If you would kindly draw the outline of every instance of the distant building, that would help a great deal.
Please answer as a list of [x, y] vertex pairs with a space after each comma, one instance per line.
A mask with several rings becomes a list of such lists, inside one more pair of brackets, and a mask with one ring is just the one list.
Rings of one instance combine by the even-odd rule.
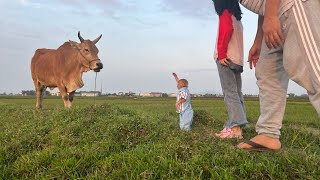
[[176, 97], [177, 95], [177, 93], [172, 93], [168, 94], [168, 97]]
[[139, 96], [144, 97], [151, 97], [150, 93], [147, 93], [143, 92], [139, 94]]
[[[74, 95], [78, 97], [88, 97], [101, 96], [101, 92], [97, 91], [81, 91], [79, 92], [75, 92], [75, 93]], [[50, 92], [51, 96], [61, 96], [61, 93], [59, 92], [51, 92], [51, 94]]]
[[150, 97], [162, 97], [162, 94], [164, 93], [158, 92], [151, 92], [150, 95]]
[[136, 93], [135, 93], [131, 91], [127, 92], [129, 93], [125, 93], [126, 96], [130, 96], [131, 97], [136, 96]]
[[36, 94], [37, 93], [33, 90], [22, 90], [22, 94], [21, 92], [22, 96], [35, 96]]
[[81, 92], [75, 92], [75, 96], [80, 97], [81, 96]]
[[146, 93], [148, 92], [143, 92], [139, 94], [139, 96], [144, 97], [163, 97], [163, 93], [159, 92], [154, 92]]
[[198, 94], [192, 94], [189, 96], [194, 97], [202, 97], [204, 95]]
[[126, 94], [123, 92], [119, 92], [118, 91], [117, 96], [124, 96]]
[[51, 94], [50, 92], [51, 96], [60, 96], [60, 92], [51, 92]]
[[81, 96], [84, 97], [90, 97], [101, 96], [101, 92], [99, 91], [80, 91]]

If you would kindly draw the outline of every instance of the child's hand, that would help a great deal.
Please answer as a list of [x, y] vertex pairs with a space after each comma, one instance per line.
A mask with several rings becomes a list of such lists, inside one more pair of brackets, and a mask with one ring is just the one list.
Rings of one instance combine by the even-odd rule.
[[177, 83], [179, 80], [179, 79], [176, 73], [172, 73], [172, 74], [174, 77]]
[[177, 103], [175, 104], [176, 110], [177, 112], [179, 108], [179, 103]]
[[221, 65], [228, 66], [228, 65], [230, 62], [225, 58], [221, 59], [219, 59], [219, 62]]

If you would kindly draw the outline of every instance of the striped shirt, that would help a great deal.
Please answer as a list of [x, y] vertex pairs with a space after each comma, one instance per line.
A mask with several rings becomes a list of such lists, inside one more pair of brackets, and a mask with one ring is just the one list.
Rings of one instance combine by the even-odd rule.
[[190, 103], [190, 95], [189, 91], [187, 87], [182, 87], [184, 88], [180, 88], [178, 93], [177, 94], [177, 102], [182, 99], [185, 99], [186, 101], [178, 106], [177, 113], [182, 113], [187, 110], [192, 109], [192, 107]]
[[[245, 7], [251, 11], [255, 13], [260, 15], [264, 15], [265, 13], [265, 6], [266, 0], [240, 0], [240, 3]], [[285, 12], [290, 9], [293, 5], [295, 0], [280, 0], [279, 11], [279, 16], [280, 16]]]

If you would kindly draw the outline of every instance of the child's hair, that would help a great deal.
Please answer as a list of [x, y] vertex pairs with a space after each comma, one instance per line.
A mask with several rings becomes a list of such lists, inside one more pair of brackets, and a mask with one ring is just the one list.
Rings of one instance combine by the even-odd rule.
[[239, 4], [238, 0], [212, 0], [214, 4], [216, 12], [220, 17], [223, 12], [223, 11], [227, 9], [230, 13], [234, 15], [239, 22], [242, 18], [242, 12], [240, 7]]
[[182, 82], [184, 85], [185, 86], [187, 87], [188, 85], [188, 81], [185, 79], [180, 79], [179, 82]]

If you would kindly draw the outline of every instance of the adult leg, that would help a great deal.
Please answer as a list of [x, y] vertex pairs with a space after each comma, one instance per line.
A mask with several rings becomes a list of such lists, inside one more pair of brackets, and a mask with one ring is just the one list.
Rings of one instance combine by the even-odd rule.
[[257, 64], [256, 71], [257, 84], [259, 88], [260, 112], [260, 116], [256, 125], [256, 130], [258, 134], [263, 134], [270, 137], [275, 138], [279, 138], [281, 134], [280, 135], [280, 130], [282, 126], [282, 122], [285, 110], [289, 78], [283, 66], [283, 55], [282, 46], [281, 48], [269, 50], [265, 43], [262, 43], [262, 49], [261, 56]]
[[292, 10], [287, 13], [288, 19], [285, 23], [287, 36], [284, 46], [284, 65], [287, 72], [291, 79], [306, 89], [308, 93], [310, 101], [320, 116], [320, 28], [320, 10], [320, 1], [316, 0], [309, 0], [304, 2], [300, 0], [297, 0], [294, 5]]
[[[282, 126], [282, 122], [285, 110], [287, 93], [289, 78], [284, 68], [283, 63], [283, 55], [282, 46], [281, 48], [269, 50], [264, 42], [263, 42], [260, 58], [257, 64], [256, 68], [256, 72], [257, 84], [259, 88], [260, 110], [260, 115], [258, 121], [256, 125], [256, 130], [258, 135], [251, 139], [252, 142], [259, 144], [267, 148], [271, 149], [276, 150], [281, 148], [281, 144], [279, 140], [280, 134], [280, 130]], [[245, 149], [252, 148], [252, 145], [245, 143], [240, 143], [237, 147]]]
[[[296, 0], [292, 9], [286, 12], [281, 18], [282, 25], [284, 34], [286, 38], [283, 48], [283, 65], [289, 77], [294, 81], [306, 89], [309, 95], [309, 99], [319, 114], [320, 114], [320, 54], [320, 28], [319, 30], [320, 22], [319, 18], [320, 14], [318, 10], [320, 7], [320, 2], [316, 0], [310, 0], [306, 1]], [[280, 149], [280, 141], [278, 141], [262, 134], [250, 140], [272, 149], [276, 149], [277, 145]], [[237, 146], [241, 148], [249, 148], [247, 143], [242, 143]]]

